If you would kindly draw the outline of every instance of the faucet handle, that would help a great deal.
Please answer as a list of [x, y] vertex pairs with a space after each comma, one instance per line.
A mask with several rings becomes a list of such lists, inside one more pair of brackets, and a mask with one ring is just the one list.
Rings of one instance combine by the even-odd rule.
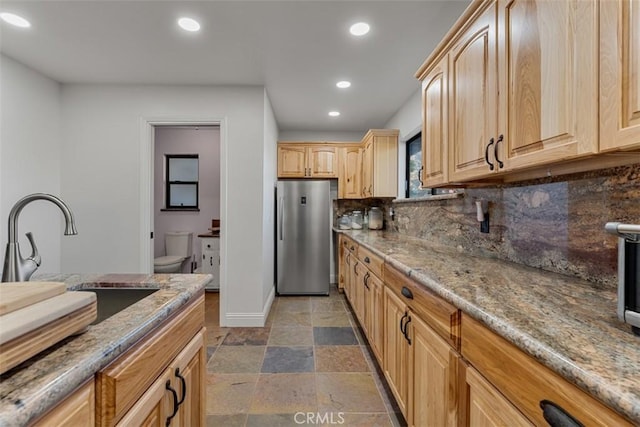
[[40, 266], [41, 262], [41, 258], [34, 240], [33, 236], [31, 232], [27, 232], [26, 236], [30, 243], [32, 249], [32, 253], [31, 254], [27, 259], [31, 260], [38, 266]]

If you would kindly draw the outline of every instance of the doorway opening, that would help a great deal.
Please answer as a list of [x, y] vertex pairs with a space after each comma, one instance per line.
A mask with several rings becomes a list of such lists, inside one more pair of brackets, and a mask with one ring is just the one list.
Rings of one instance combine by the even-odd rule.
[[214, 125], [201, 126], [197, 125], [163, 125], [154, 127], [154, 172], [153, 176], [154, 198], [153, 218], [154, 247], [154, 272], [196, 273], [213, 274], [215, 279], [207, 286], [207, 290], [219, 290], [220, 170], [220, 126]]
[[[218, 166], [217, 170], [218, 177], [217, 186], [211, 197], [217, 198], [217, 207], [214, 207], [214, 214], [209, 214], [208, 222], [203, 221], [202, 226], [198, 225], [194, 229], [192, 244], [194, 254], [201, 254], [201, 245], [197, 234], [207, 234], [212, 224], [212, 219], [219, 219], [219, 276], [220, 320], [226, 315], [225, 301], [226, 273], [226, 259], [227, 247], [226, 243], [225, 222], [227, 207], [227, 197], [226, 184], [227, 180], [226, 141], [226, 120], [219, 118], [179, 118], [141, 118], [140, 173], [140, 272], [154, 273], [154, 259], [157, 252], [164, 251], [164, 237], [155, 231], [155, 221], [162, 222], [156, 218], [156, 200], [164, 201], [166, 193], [156, 198], [155, 177], [158, 168], [161, 175], [165, 171], [166, 163], [160, 167], [155, 167], [158, 135], [156, 131], [164, 131], [170, 129], [200, 130], [207, 129], [216, 129], [218, 133]], [[194, 265], [194, 272], [198, 273], [203, 264], [200, 258]], [[199, 193], [198, 206], [202, 213], [203, 195]], [[176, 213], [188, 217], [188, 211]], [[156, 238], [161, 249], [156, 251]], [[199, 187], [203, 185], [199, 172]], [[185, 268], [191, 269], [191, 263]]]

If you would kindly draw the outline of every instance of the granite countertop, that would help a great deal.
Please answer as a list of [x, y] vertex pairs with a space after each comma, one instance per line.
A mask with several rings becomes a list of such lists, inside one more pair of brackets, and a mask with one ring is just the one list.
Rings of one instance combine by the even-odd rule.
[[640, 424], [640, 338], [632, 334], [628, 325], [618, 321], [616, 314], [617, 294], [612, 290], [602, 289], [590, 282], [502, 260], [467, 255], [454, 248], [432, 245], [427, 241], [392, 232], [380, 231], [347, 231], [334, 229], [338, 232], [344, 233], [383, 258], [388, 263], [457, 307], [518, 347], [563, 377], [634, 421]]
[[141, 338], [182, 307], [193, 297], [202, 291], [207, 283], [213, 278], [209, 275], [151, 274], [122, 274], [94, 275], [85, 274], [81, 275], [39, 275], [37, 279], [43, 281], [64, 281], [68, 290], [80, 290], [92, 287], [121, 287], [154, 288], [158, 291], [98, 324], [89, 326], [86, 332], [66, 339], [0, 376], [0, 426], [18, 426], [25, 425], [46, 412], [100, 370], [126, 351]]

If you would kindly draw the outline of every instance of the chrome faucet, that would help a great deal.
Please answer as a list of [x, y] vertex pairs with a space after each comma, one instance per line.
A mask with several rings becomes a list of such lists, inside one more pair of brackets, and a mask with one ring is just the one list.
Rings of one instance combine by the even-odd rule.
[[9, 236], [5, 254], [4, 265], [1, 282], [28, 281], [32, 275], [42, 262], [36, 246], [31, 232], [25, 233], [32, 247], [32, 254], [26, 259], [22, 258], [17, 240], [18, 217], [23, 208], [32, 201], [39, 200], [46, 200], [52, 202], [60, 208], [65, 218], [66, 226], [64, 235], [77, 235], [73, 215], [68, 206], [61, 199], [49, 194], [39, 193], [35, 193], [26, 196], [15, 203], [10, 212], [8, 220], [8, 228]]

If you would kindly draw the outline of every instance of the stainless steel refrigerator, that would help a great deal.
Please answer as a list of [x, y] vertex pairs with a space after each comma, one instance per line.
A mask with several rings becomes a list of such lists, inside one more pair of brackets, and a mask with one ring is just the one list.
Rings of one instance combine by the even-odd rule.
[[281, 295], [328, 295], [330, 278], [330, 245], [331, 235], [330, 222], [331, 208], [330, 181], [299, 180], [297, 181], [278, 181], [276, 191], [276, 292]]

